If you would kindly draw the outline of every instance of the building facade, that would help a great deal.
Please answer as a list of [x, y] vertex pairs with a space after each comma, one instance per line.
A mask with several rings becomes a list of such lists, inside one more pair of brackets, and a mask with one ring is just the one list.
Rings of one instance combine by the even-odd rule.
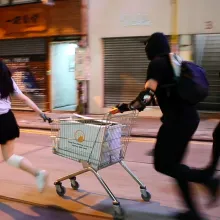
[[[173, 32], [172, 25], [173, 14], [172, 11], [172, 5], [170, 0], [136, 0], [135, 3], [131, 0], [89, 0], [89, 40], [91, 60], [91, 77], [89, 89], [89, 105], [90, 113], [99, 113], [103, 114], [116, 104], [120, 102], [127, 102], [134, 98], [143, 87], [145, 82], [147, 67], [149, 62], [145, 54], [143, 41], [153, 33], [157, 31], [163, 32], [170, 38]], [[208, 111], [220, 111], [220, 80], [219, 76], [220, 68], [220, 23], [218, 9], [220, 6], [220, 1], [216, 0], [204, 1], [206, 0], [178, 0], [177, 28], [179, 37], [179, 44], [180, 54], [184, 59], [193, 60], [207, 70], [210, 87], [210, 93], [206, 100], [198, 106], [198, 109]], [[140, 114], [145, 115], [161, 115], [160, 109], [152, 107]]]
[[[14, 78], [23, 92], [31, 98], [44, 110], [62, 109], [67, 110], [75, 110], [77, 103], [77, 85], [74, 74], [75, 64], [75, 51], [78, 46], [78, 42], [85, 34], [82, 29], [82, 0], [59, 0], [55, 1], [55, 5], [46, 5], [37, 0], [13, 0], [15, 1], [2, 0], [0, 3], [0, 12], [1, 16], [0, 23], [0, 55], [10, 67]], [[12, 98], [12, 108], [26, 110], [26, 106]], [[12, 2], [13, 6], [7, 3]]]

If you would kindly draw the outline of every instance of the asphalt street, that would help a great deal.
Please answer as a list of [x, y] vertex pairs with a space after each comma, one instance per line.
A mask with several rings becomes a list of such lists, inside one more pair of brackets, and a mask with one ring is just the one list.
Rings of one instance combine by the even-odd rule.
[[[176, 192], [171, 191], [172, 182], [162, 175], [155, 173], [152, 164], [152, 157], [148, 154], [153, 148], [155, 142], [155, 138], [131, 138], [130, 143], [127, 149], [125, 160], [126, 163], [131, 166], [133, 171], [137, 173], [140, 178], [146, 182], [147, 186], [153, 195], [153, 197], [155, 204], [160, 204], [160, 207], [171, 208], [178, 208], [182, 205], [177, 205], [176, 197], [175, 199], [172, 195]], [[64, 220], [73, 219], [88, 220], [99, 219], [106, 219], [103, 217], [91, 215], [89, 216], [85, 213], [74, 212], [69, 209], [64, 207], [67, 201], [65, 199], [62, 203], [64, 211], [54, 210], [47, 205], [47, 207], [43, 205], [39, 202], [35, 202], [36, 198], [32, 195], [28, 195], [27, 204], [20, 203], [13, 199], [10, 201], [3, 199], [0, 200], [0, 219], [6, 220], [19, 219], [34, 219], [66, 219]], [[23, 155], [32, 160], [35, 164], [38, 163], [48, 169], [52, 174], [56, 172], [63, 173], [64, 168], [61, 169], [62, 164], [66, 164], [65, 159], [59, 161], [55, 160], [53, 156], [47, 156], [51, 145], [50, 131], [42, 130], [21, 129], [21, 136], [17, 141], [16, 152]], [[123, 171], [119, 169], [113, 169], [107, 168], [107, 170], [101, 172], [109, 184], [121, 199], [128, 199], [123, 201], [126, 207], [126, 201], [135, 200], [137, 199], [137, 191], [134, 190], [134, 186], [136, 187], [130, 179], [131, 184], [126, 180]], [[203, 167], [209, 162], [212, 143], [192, 141], [189, 146], [189, 150], [184, 161], [189, 165], [196, 167]], [[15, 175], [11, 176], [10, 174], [12, 171], [6, 171], [6, 168], [9, 169], [2, 160], [0, 168], [2, 172], [1, 180], [6, 182], [10, 181], [10, 184], [15, 184], [16, 180], [18, 185], [23, 183], [26, 174], [22, 174], [24, 178]], [[82, 177], [81, 180], [83, 188], [87, 191], [100, 195], [104, 195], [103, 191], [100, 186], [93, 188], [95, 183], [91, 178], [88, 185], [88, 179]], [[133, 219], [137, 220], [148, 219], [160, 219], [155, 217], [149, 218], [149, 213], [142, 211], [148, 209], [142, 206], [143, 203], [140, 203], [141, 208], [136, 207], [138, 211], [134, 210], [135, 215], [126, 219]], [[216, 220], [220, 218], [220, 212], [218, 208], [213, 210], [209, 210], [207, 214], [210, 215], [210, 219]], [[14, 194], [8, 193], [7, 186], [1, 193], [9, 197], [8, 194], [13, 196], [14, 198], [20, 194], [22, 195], [21, 188], [16, 189]], [[156, 214], [158, 208], [151, 206], [148, 211], [155, 209]], [[33, 201], [36, 205], [28, 205], [29, 201]], [[60, 166], [52, 165], [59, 162]], [[95, 205], [90, 207], [96, 209]], [[46, 195], [44, 199], [48, 199]], [[136, 202], [134, 206], [138, 206]]]

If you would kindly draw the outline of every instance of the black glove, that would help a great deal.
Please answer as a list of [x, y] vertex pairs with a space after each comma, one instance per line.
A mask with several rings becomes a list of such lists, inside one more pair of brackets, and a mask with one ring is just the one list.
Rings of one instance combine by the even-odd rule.
[[142, 105], [143, 105], [147, 106], [151, 104], [152, 100], [153, 100], [155, 95], [153, 91], [151, 89], [147, 89], [142, 91], [141, 91], [138, 96], [137, 98], [138, 100], [141, 104]]
[[156, 96], [154, 96], [152, 100], [152, 105], [154, 106], [158, 106], [158, 102]]
[[130, 101], [129, 107], [130, 109], [137, 110], [140, 112], [144, 110], [146, 106], [145, 105], [141, 105], [141, 103], [138, 99], [137, 97], [136, 99], [131, 102]]
[[140, 112], [143, 111], [146, 107], [147, 106], [143, 106], [139, 108], [136, 109]]
[[129, 104], [130, 108], [137, 109], [139, 112], [144, 110], [147, 107], [145, 106], [149, 106], [153, 100], [155, 96], [153, 91], [149, 89], [148, 89], [141, 91], [138, 96], [137, 96], [135, 100], [134, 100]]
[[53, 120], [45, 115], [47, 114], [41, 113], [40, 116], [44, 121], [44, 122], [48, 121], [48, 123], [51, 123], [52, 121]]
[[122, 113], [126, 111], [130, 111], [129, 106], [128, 104], [122, 103], [123, 104], [119, 104], [115, 106], [117, 108], [119, 108], [117, 109], [121, 112], [119, 113]]

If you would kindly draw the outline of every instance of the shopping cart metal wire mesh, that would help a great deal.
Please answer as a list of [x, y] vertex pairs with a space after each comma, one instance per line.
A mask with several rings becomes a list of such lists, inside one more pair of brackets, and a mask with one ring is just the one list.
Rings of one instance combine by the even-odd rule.
[[53, 121], [52, 126], [53, 153], [66, 158], [82, 163], [83, 167], [83, 170], [77, 172], [61, 178], [56, 181], [55, 184], [58, 195], [63, 196], [65, 193], [65, 188], [63, 187], [61, 182], [67, 179], [70, 179], [72, 188], [77, 190], [80, 186], [76, 180], [76, 176], [89, 171], [93, 172], [111, 198], [112, 198], [116, 216], [121, 216], [123, 212], [118, 201], [115, 197], [97, 171], [117, 163], [120, 163], [122, 166], [133, 178], [140, 186], [142, 198], [146, 201], [149, 201], [151, 197], [150, 193], [146, 191], [146, 186], [142, 184], [139, 180], [126, 165], [123, 161], [125, 157], [131, 134], [132, 127], [138, 114], [135, 110], [127, 113], [114, 115], [110, 114], [106, 114], [103, 118], [90, 118], [77, 115], [73, 115], [72, 117], [60, 119]]
[[52, 123], [52, 129], [53, 143], [54, 147], [53, 149], [55, 154], [80, 162], [87, 162], [93, 168], [97, 171], [108, 166], [119, 162], [124, 159], [129, 141], [130, 137], [131, 130], [134, 120], [136, 116], [136, 111], [128, 114], [117, 115], [111, 118], [107, 115], [102, 119], [79, 118], [73, 117], [65, 119], [61, 119], [56, 121]]

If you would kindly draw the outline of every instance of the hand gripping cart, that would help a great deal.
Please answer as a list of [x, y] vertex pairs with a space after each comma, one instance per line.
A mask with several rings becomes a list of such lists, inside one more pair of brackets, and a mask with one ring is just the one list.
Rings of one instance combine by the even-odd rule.
[[123, 161], [125, 156], [130, 137], [132, 126], [134, 121], [137, 116], [136, 110], [128, 113], [114, 115], [109, 113], [105, 115], [103, 119], [93, 119], [77, 115], [73, 115], [71, 118], [61, 119], [53, 121], [52, 126], [53, 153], [72, 160], [82, 163], [83, 169], [77, 172], [61, 178], [55, 182], [56, 191], [59, 196], [64, 196], [66, 190], [62, 185], [62, 181], [69, 179], [71, 183], [71, 187], [76, 190], [80, 187], [76, 180], [76, 176], [91, 171], [97, 178], [113, 201], [114, 215], [116, 219], [123, 219], [123, 214], [124, 214], [119, 202], [104, 181], [98, 172], [99, 170], [118, 163], [126, 170], [135, 181], [139, 184], [142, 198], [145, 202], [151, 200], [151, 195], [147, 190], [145, 185], [136, 177]]

